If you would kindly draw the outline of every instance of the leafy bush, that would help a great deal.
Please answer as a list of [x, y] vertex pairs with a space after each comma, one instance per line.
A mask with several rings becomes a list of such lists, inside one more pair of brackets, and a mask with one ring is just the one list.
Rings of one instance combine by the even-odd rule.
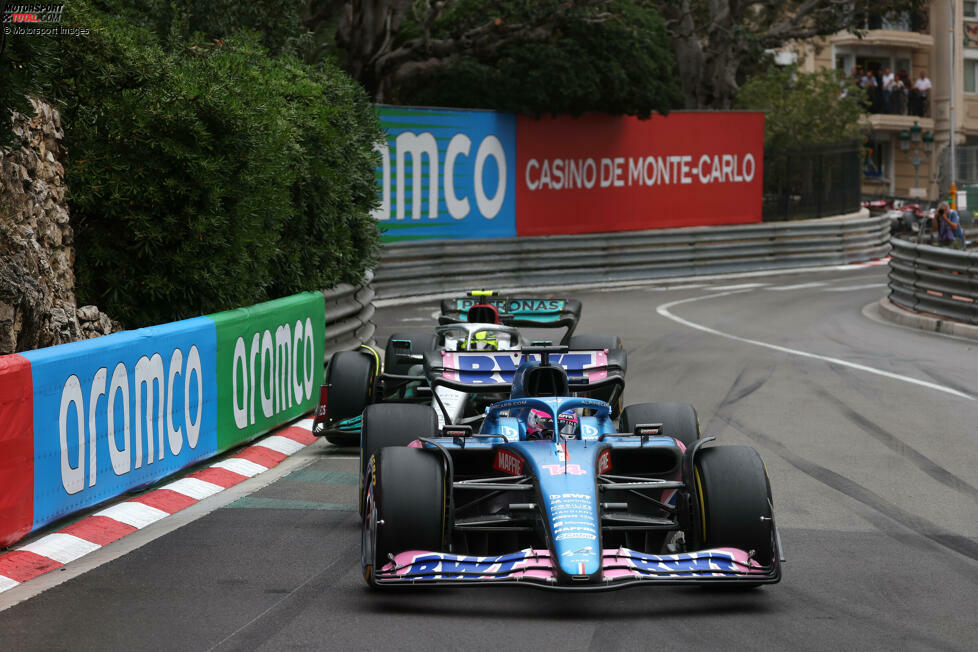
[[67, 146], [73, 157], [67, 172], [72, 218], [76, 226], [76, 270], [80, 303], [95, 303], [131, 327], [163, 322], [257, 302], [294, 292], [357, 281], [371, 263], [377, 246], [376, 226], [368, 214], [376, 200], [373, 146], [381, 132], [364, 94], [350, 78], [329, 64], [315, 69], [287, 57], [270, 57], [256, 34], [242, 33], [216, 45], [197, 45], [180, 52], [166, 52], [150, 28], [104, 14], [80, 0], [68, 6], [70, 21], [93, 30], [87, 38], [61, 39], [55, 63], [55, 93], [62, 102]]
[[859, 120], [864, 112], [865, 93], [851, 78], [839, 78], [839, 72], [830, 68], [811, 73], [800, 72], [796, 66], [777, 67], [772, 65], [764, 73], [751, 78], [737, 91], [736, 108], [765, 111], [765, 148], [792, 148], [807, 145], [838, 143], [861, 139], [862, 135]]

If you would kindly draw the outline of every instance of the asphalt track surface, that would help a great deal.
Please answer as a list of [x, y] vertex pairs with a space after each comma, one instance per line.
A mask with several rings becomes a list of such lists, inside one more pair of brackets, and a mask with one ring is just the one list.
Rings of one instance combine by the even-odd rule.
[[[666, 284], [606, 291], [578, 291], [585, 307], [579, 332], [619, 333], [630, 354], [626, 402], [685, 400], [697, 406], [704, 432], [723, 442], [757, 447], [769, 470], [787, 563], [782, 583], [746, 593], [711, 592], [690, 587], [653, 587], [574, 595], [520, 588], [418, 590], [381, 595], [369, 592], [360, 578], [355, 451], [314, 444], [270, 472], [134, 535], [0, 597], [0, 648], [7, 650], [255, 650], [322, 649], [490, 650], [747, 649], [976, 650], [978, 639], [978, 399], [978, 343], [900, 327], [874, 319], [872, 305], [885, 293], [885, 267]], [[437, 302], [378, 310], [379, 341], [396, 330], [427, 328]]]

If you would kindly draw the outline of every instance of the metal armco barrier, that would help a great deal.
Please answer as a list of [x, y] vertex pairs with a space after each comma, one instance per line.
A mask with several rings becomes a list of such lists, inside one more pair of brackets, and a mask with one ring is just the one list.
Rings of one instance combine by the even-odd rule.
[[971, 324], [978, 324], [978, 254], [927, 245], [920, 245], [893, 238], [889, 277], [890, 301], [904, 308]]
[[386, 244], [373, 281], [378, 299], [470, 289], [619, 281], [859, 262], [877, 259], [889, 253], [889, 220], [879, 217], [847, 220], [812, 220], [759, 224], [668, 229], [635, 232], [462, 241], [443, 240]]
[[359, 344], [371, 342], [376, 327], [372, 321], [375, 310], [373, 303], [376, 294], [372, 285], [373, 273], [368, 271], [363, 285], [357, 286], [342, 284], [322, 292], [325, 298], [325, 353], [327, 361], [333, 352], [355, 349]]

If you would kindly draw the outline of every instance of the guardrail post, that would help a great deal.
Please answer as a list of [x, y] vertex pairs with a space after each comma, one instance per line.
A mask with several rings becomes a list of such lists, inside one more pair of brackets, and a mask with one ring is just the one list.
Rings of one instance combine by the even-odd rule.
[[911, 262], [912, 266], [913, 281], [911, 289], [914, 300], [912, 309], [916, 311], [920, 303], [920, 298], [919, 293], [921, 290], [920, 285], [919, 262], [921, 251], [919, 244], [913, 244], [914, 255]]

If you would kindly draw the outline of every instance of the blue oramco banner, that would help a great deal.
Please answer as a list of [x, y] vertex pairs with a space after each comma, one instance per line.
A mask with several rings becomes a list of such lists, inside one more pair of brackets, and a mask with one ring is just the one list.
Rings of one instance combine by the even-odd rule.
[[217, 451], [216, 334], [214, 321], [203, 317], [30, 352], [22, 354], [30, 361], [34, 393], [34, 529], [84, 507], [95, 505], [134, 487], [148, 485], [180, 469], [213, 455]]
[[375, 214], [384, 241], [436, 238], [492, 238], [515, 237], [516, 157], [516, 119], [514, 115], [491, 112], [449, 110], [413, 109], [379, 106], [378, 111], [381, 122], [388, 134], [386, 146], [380, 148], [382, 163], [377, 172], [382, 204]]

